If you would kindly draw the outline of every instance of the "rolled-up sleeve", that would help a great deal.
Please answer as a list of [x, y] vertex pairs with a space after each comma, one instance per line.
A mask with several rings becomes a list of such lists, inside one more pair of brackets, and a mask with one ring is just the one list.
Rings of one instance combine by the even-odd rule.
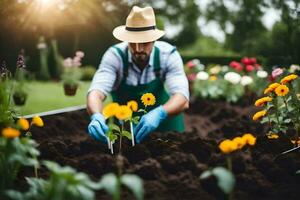
[[168, 90], [171, 95], [178, 93], [182, 94], [188, 101], [189, 99], [189, 90], [188, 81], [186, 75], [184, 71], [183, 62], [181, 57], [177, 50], [174, 52], [170, 54], [166, 64], [167, 64], [166, 79], [166, 86]]
[[115, 53], [113, 48], [109, 48], [105, 53], [102, 58], [100, 65], [93, 78], [92, 82], [88, 91], [88, 93], [92, 91], [92, 90], [96, 90], [100, 91], [106, 95], [106, 96], [111, 92], [117, 77], [117, 71], [120, 66], [120, 61], [119, 57]]

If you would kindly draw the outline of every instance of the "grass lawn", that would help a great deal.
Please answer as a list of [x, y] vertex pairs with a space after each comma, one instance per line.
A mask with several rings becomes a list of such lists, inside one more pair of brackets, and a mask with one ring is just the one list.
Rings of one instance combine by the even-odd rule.
[[62, 83], [56, 82], [42, 82], [35, 81], [27, 83], [28, 94], [29, 93], [25, 106], [21, 107], [17, 107], [17, 110], [23, 115], [25, 115], [37, 113], [72, 106], [81, 105], [86, 103], [86, 93], [90, 85], [90, 82], [82, 82], [79, 87], [75, 96], [70, 97], [64, 95], [64, 92]]

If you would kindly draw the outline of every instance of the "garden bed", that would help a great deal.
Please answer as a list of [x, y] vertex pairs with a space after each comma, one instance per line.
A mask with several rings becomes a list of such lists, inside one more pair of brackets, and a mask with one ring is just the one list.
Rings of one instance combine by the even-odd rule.
[[[212, 193], [217, 194], [212, 185], [213, 179], [201, 184], [199, 177], [202, 172], [212, 167], [225, 165], [225, 156], [218, 150], [218, 143], [225, 138], [229, 138], [246, 133], [252, 133], [258, 137], [256, 145], [250, 149], [237, 152], [233, 154], [233, 171], [237, 181], [233, 199], [299, 199], [300, 193], [299, 187], [300, 178], [294, 174], [300, 167], [300, 152], [294, 152], [274, 159], [277, 154], [293, 147], [292, 143], [284, 137], [274, 140], [270, 140], [264, 136], [266, 127], [252, 121], [249, 116], [255, 112], [253, 106], [233, 105], [222, 102], [202, 101], [193, 103], [185, 114], [186, 124], [186, 132], [182, 134], [172, 133], [154, 133], [143, 143], [134, 147], [130, 147], [130, 141], [124, 141], [123, 152], [125, 162], [123, 172], [138, 174], [144, 181], [145, 199], [214, 199]], [[91, 139], [87, 132], [89, 118], [85, 110], [80, 110], [62, 114], [43, 117], [46, 126], [42, 129], [32, 128], [33, 137], [40, 145], [41, 159], [53, 160], [62, 165], [70, 165], [78, 170], [87, 173], [93, 180], [99, 180], [104, 173], [116, 172], [115, 155], [111, 155], [106, 146]], [[112, 199], [103, 191], [98, 191], [96, 199]], [[125, 188], [122, 192], [122, 199], [134, 199]], [[21, 173], [20, 177], [31, 175], [32, 169], [27, 169]], [[41, 168], [39, 176], [46, 177], [48, 173]], [[117, 144], [114, 148], [117, 152]], [[23, 182], [21, 178], [19, 184]]]

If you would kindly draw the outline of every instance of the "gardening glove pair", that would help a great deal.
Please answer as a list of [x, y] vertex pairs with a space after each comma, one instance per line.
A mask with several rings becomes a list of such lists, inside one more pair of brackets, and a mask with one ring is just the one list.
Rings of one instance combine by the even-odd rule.
[[145, 138], [153, 131], [155, 130], [164, 119], [166, 119], [167, 115], [168, 115], [166, 111], [163, 107], [164, 106], [159, 106], [148, 113], [142, 116], [141, 120], [140, 121], [136, 127], [134, 128], [135, 138], [136, 142], [139, 143]]
[[110, 128], [106, 125], [104, 116], [100, 113], [96, 113], [91, 116], [91, 121], [88, 127], [88, 132], [91, 137], [98, 141], [100, 141], [104, 143], [107, 143], [107, 138], [106, 134], [109, 129]]

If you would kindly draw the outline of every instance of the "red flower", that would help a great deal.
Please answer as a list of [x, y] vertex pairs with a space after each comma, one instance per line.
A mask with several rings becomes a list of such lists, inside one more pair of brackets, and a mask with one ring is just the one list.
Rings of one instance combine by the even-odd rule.
[[245, 57], [241, 59], [241, 62], [245, 65], [251, 65], [252, 64], [250, 59], [247, 57]]
[[186, 64], [188, 68], [192, 68], [196, 66], [195, 65], [193, 61], [190, 61]]
[[252, 65], [246, 65], [246, 70], [247, 72], [251, 72], [255, 70], [255, 67]]
[[249, 59], [251, 63], [251, 65], [255, 65], [257, 63], [257, 59], [253, 57], [251, 58], [249, 58]]
[[192, 74], [188, 74], [187, 77], [189, 81], [194, 81], [196, 78], [196, 74], [194, 73], [190, 73]]

